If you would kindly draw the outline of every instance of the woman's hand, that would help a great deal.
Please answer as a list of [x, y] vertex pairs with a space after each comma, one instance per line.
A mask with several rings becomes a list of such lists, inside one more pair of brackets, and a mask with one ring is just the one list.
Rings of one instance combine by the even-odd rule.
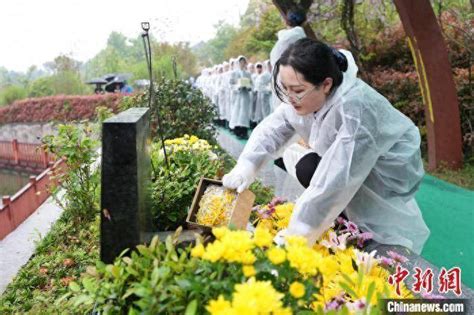
[[254, 165], [248, 162], [239, 161], [235, 167], [228, 174], [224, 175], [223, 180], [223, 186], [230, 189], [236, 189], [238, 193], [241, 193], [251, 185], [255, 179], [256, 171]]
[[301, 236], [306, 238], [308, 246], [311, 247], [315, 245], [317, 234], [314, 233], [314, 229], [310, 226], [304, 222], [300, 222], [297, 220], [293, 220], [288, 227], [288, 228], [280, 230], [276, 235], [273, 240], [278, 246], [286, 245], [286, 238], [289, 236]]

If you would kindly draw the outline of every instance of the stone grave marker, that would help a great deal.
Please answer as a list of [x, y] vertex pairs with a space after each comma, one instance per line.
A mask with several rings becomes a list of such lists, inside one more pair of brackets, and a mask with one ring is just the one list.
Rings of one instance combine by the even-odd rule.
[[145, 242], [145, 235], [151, 232], [151, 218], [149, 202], [148, 186], [151, 179], [150, 148], [150, 112], [148, 108], [131, 108], [104, 121], [103, 126], [102, 154], [101, 205], [101, 244], [100, 255], [102, 262], [111, 263], [124, 250]]

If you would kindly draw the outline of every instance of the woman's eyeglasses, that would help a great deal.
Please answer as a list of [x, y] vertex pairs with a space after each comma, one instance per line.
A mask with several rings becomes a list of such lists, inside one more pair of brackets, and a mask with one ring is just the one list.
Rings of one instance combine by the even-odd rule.
[[290, 102], [292, 99], [295, 103], [299, 104], [304, 98], [305, 97], [313, 91], [317, 89], [318, 87], [319, 86], [314, 86], [313, 88], [305, 92], [304, 92], [297, 94], [288, 92], [285, 88], [281, 88], [280, 90], [284, 96], [285, 102]]

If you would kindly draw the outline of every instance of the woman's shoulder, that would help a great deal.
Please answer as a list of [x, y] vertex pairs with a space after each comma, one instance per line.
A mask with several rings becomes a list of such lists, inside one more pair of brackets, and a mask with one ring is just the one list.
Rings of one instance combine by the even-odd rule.
[[346, 111], [353, 112], [353, 111], [358, 112], [370, 110], [376, 112], [383, 108], [393, 108], [393, 107], [387, 98], [386, 98], [376, 90], [361, 79], [357, 79], [354, 85], [341, 97], [342, 101], [340, 104]]
[[344, 95], [343, 100], [340, 105], [341, 107], [340, 111], [342, 115], [347, 116], [359, 121], [361, 125], [365, 126], [369, 130], [373, 131], [377, 130], [381, 131], [387, 128], [392, 128], [394, 124], [407, 127], [414, 124], [411, 120], [392, 105], [388, 99], [362, 80], [358, 79], [358, 81], [353, 87], [353, 88]]

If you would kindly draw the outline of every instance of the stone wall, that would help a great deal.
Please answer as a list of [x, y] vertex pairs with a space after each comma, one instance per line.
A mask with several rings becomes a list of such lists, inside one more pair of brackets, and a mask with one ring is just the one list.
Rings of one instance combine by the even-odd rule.
[[0, 125], [0, 141], [10, 141], [16, 138], [19, 142], [28, 143], [40, 143], [40, 139], [44, 136], [55, 132], [56, 128], [56, 122], [51, 122], [47, 123], [16, 123]]

